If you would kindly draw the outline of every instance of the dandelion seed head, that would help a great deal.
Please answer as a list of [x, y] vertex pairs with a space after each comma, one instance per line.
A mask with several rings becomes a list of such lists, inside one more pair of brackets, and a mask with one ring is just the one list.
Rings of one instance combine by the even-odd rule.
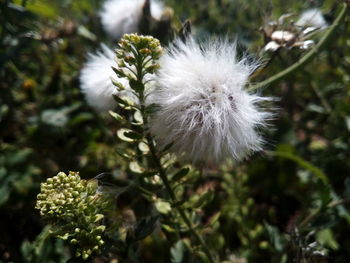
[[[138, 32], [139, 25], [143, 12], [143, 8], [145, 4], [145, 0], [107, 0], [104, 4], [100, 13], [101, 22], [105, 31], [109, 34], [111, 38], [115, 39], [119, 39], [123, 35], [127, 33], [133, 33]], [[161, 17], [164, 10], [164, 6], [160, 1], [153, 0], [150, 4], [151, 14], [153, 18], [159, 20]]]
[[[125, 79], [118, 78], [112, 70], [112, 66], [117, 67], [117, 64], [113, 50], [104, 45], [101, 45], [101, 51], [94, 54], [90, 53], [88, 56], [88, 60], [81, 71], [80, 76], [80, 87], [89, 105], [98, 111], [105, 111], [114, 109], [117, 105], [112, 95], [130, 95], [130, 89], [127, 80]], [[112, 78], [121, 83], [127, 90], [122, 91], [118, 91], [112, 82]]]
[[159, 20], [160, 20], [163, 15], [165, 8], [164, 4], [161, 2], [156, 0], [152, 0], [154, 1], [151, 1], [151, 7], [150, 5], [151, 10], [151, 14], [154, 19]]
[[160, 148], [173, 144], [170, 150], [175, 153], [196, 162], [210, 160], [219, 162], [225, 157], [230, 156], [238, 160], [242, 159], [254, 151], [261, 150], [263, 141], [256, 129], [264, 125], [267, 118], [271, 117], [271, 114], [259, 110], [257, 104], [268, 99], [255, 94], [249, 94], [244, 88], [250, 74], [257, 68], [257, 63], [250, 63], [246, 57], [238, 61], [236, 51], [236, 45], [225, 41], [213, 40], [202, 46], [198, 45], [193, 39], [189, 39], [185, 42], [178, 41], [170, 47], [160, 60], [160, 69], [157, 76], [157, 85], [149, 99], [149, 103], [154, 103], [159, 106], [150, 123], [150, 131], [155, 137]]
[[327, 23], [322, 13], [319, 9], [315, 8], [311, 9], [309, 9], [305, 11], [301, 14], [299, 19], [296, 23], [297, 26], [306, 27], [314, 27], [318, 29], [322, 29], [326, 27], [327, 27]]

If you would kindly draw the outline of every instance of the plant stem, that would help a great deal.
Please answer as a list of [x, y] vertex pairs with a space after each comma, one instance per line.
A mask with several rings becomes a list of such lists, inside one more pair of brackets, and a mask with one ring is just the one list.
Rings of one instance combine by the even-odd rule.
[[316, 83], [312, 82], [314, 83], [311, 83], [311, 87], [314, 91], [316, 95], [319, 99], [321, 103], [325, 109], [328, 114], [329, 114], [333, 111], [332, 110], [330, 105], [319, 89]]
[[[151, 137], [148, 133], [146, 137], [150, 150], [152, 157], [154, 161], [160, 177], [161, 178], [168, 193], [173, 203], [177, 203], [176, 197], [174, 192], [169, 181], [165, 171], [161, 164], [160, 160], [157, 155], [156, 152], [155, 146]], [[189, 229], [191, 233], [199, 243], [202, 247], [204, 252], [211, 263], [215, 262], [213, 258], [207, 245], [203, 239], [197, 232], [192, 225], [191, 221], [188, 217], [184, 209], [183, 209], [179, 206], [176, 207], [176, 208], [180, 215], [183, 220]]]
[[342, 8], [337, 17], [333, 23], [326, 31], [315, 47], [311, 49], [307, 54], [298, 61], [289, 67], [276, 74], [269, 78], [261, 82], [251, 86], [247, 89], [250, 91], [256, 90], [260, 88], [271, 84], [276, 82], [289, 75], [300, 68], [306, 64], [316, 56], [322, 49], [341, 23], [344, 19], [348, 10], [348, 3], [344, 2]]
[[[299, 227], [301, 228], [305, 226], [313, 220], [321, 211], [321, 209], [318, 209], [312, 213], [308, 216], [300, 223]], [[346, 199], [337, 200], [330, 203], [325, 207], [327, 208], [333, 208], [339, 205], [342, 205], [350, 202], [350, 198], [344, 198]]]
[[[144, 130], [144, 134], [147, 141], [154, 164], [159, 173], [159, 175], [163, 182], [166, 190], [169, 195], [171, 199], [173, 204], [177, 203], [176, 196], [171, 186], [170, 182], [158, 156], [157, 153], [154, 142], [150, 133], [146, 130]], [[207, 245], [204, 240], [197, 232], [194, 228], [191, 221], [188, 217], [184, 209], [179, 206], [175, 207], [188, 228], [190, 232], [195, 238], [201, 246], [210, 263], [215, 263], [213, 258]], [[144, 77], [145, 73], [143, 71], [144, 62], [143, 59], [137, 59], [137, 66], [136, 64], [137, 72], [137, 81], [144, 86], [144, 87], [139, 93], [139, 98], [141, 107], [140, 108], [141, 113], [143, 117], [144, 125], [147, 130], [148, 124], [145, 102], [145, 98], [144, 89], [145, 88]], [[141, 58], [139, 52], [135, 57]]]

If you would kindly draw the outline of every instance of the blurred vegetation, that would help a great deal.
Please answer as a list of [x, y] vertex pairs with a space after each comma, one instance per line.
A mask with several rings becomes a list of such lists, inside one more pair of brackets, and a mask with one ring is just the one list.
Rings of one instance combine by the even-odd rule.
[[[260, 92], [276, 97], [277, 118], [266, 134], [268, 141], [267, 152], [258, 154], [244, 163], [203, 172], [206, 176], [197, 181], [194, 191], [201, 192], [211, 189], [215, 193], [211, 201], [201, 208], [206, 216], [204, 224], [212, 223], [205, 236], [210, 247], [218, 252], [223, 262], [328, 262], [345, 263], [350, 261], [349, 211], [350, 181], [350, 24], [343, 23], [324, 50], [310, 63], [279, 83], [266, 87]], [[87, 53], [96, 50], [101, 42], [112, 44], [102, 30], [97, 13], [103, 1], [94, 0], [20, 0], [16, 1], [2, 0], [0, 4], [0, 262], [66, 262], [71, 256], [68, 244], [52, 238], [34, 207], [41, 182], [61, 171], [80, 171], [82, 178], [92, 178], [106, 171], [113, 183], [130, 176], [117, 152], [116, 126], [110, 116], [95, 113], [86, 103], [79, 89], [79, 70], [83, 66]], [[339, 9], [339, 1], [227, 0], [167, 0], [175, 13], [174, 26], [188, 19], [192, 22], [192, 31], [199, 36], [220, 35], [237, 36], [242, 49], [248, 49], [254, 56], [265, 46], [261, 26], [285, 13], [298, 14], [309, 7], [320, 7], [331, 24]], [[187, 259], [188, 247], [186, 239], [170, 247], [163, 234], [155, 233], [143, 240], [141, 254], [144, 262], [195, 262]], [[262, 80], [287, 67], [303, 55], [305, 50], [282, 50], [272, 58], [270, 63], [254, 81]], [[132, 203], [132, 194], [119, 197], [118, 206], [124, 209]], [[139, 203], [135, 214], [147, 214], [147, 207]], [[101, 257], [93, 262], [109, 262]], [[269, 60], [269, 54], [262, 59]]]

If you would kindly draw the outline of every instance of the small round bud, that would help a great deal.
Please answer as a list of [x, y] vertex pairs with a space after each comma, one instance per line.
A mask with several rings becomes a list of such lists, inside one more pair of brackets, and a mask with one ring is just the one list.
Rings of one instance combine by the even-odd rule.
[[41, 215], [50, 219], [55, 225], [55, 229], [53, 233], [59, 238], [67, 240], [77, 248], [76, 256], [86, 259], [94, 252], [96, 254], [101, 252], [100, 248], [104, 243], [102, 235], [106, 228], [101, 222], [104, 217], [104, 213], [112, 200], [102, 195], [98, 189], [98, 184], [97, 180], [86, 181], [81, 179], [78, 173], [70, 172], [68, 176], [62, 172], [52, 178], [47, 179], [47, 181], [41, 184], [41, 191], [37, 197], [36, 208], [40, 210]]

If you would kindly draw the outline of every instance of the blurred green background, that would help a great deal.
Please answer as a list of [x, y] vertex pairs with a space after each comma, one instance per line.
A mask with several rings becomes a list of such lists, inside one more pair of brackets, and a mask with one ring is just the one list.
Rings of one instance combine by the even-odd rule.
[[[209, 181], [215, 182], [216, 195], [211, 205], [205, 208], [208, 214], [221, 213], [215, 232], [211, 233], [208, 242], [212, 248], [219, 252], [221, 259], [230, 262], [350, 262], [349, 207], [346, 202], [350, 196], [350, 23], [343, 23], [324, 50], [309, 64], [281, 82], [264, 88], [261, 93], [279, 98], [275, 103], [277, 116], [266, 133], [268, 153], [260, 153], [231, 170], [217, 173]], [[113, 45], [101, 28], [98, 11], [103, 2], [95, 0], [27, 0], [18, 1], [0, 0], [0, 262], [66, 262], [71, 256], [68, 248], [63, 241], [51, 238], [45, 225], [34, 208], [40, 182], [60, 171], [80, 171], [83, 178], [91, 178], [103, 172], [112, 173], [114, 177], [123, 176], [122, 163], [115, 150], [118, 142], [115, 133], [117, 129], [110, 117], [94, 112], [86, 103], [79, 89], [79, 72], [86, 59], [86, 54], [97, 49], [101, 42]], [[242, 49], [256, 56], [265, 44], [261, 26], [285, 13], [297, 14], [311, 7], [319, 7], [331, 23], [339, 11], [340, 1], [228, 0], [168, 0], [167, 4], [174, 10], [174, 26], [190, 18], [194, 34], [203, 37], [213, 35], [237, 37]], [[171, 262], [169, 248], [164, 240], [150, 238], [145, 241], [144, 262]], [[254, 81], [265, 79], [296, 61], [305, 51], [287, 50], [280, 52], [268, 67]], [[294, 261], [314, 240], [329, 253], [326, 257], [303, 256], [306, 261]], [[298, 224], [315, 209], [321, 209], [310, 225], [298, 229]], [[345, 199], [330, 209], [326, 206]], [[101, 257], [93, 262], [109, 262]], [[158, 256], [151, 258], [156, 251]]]

